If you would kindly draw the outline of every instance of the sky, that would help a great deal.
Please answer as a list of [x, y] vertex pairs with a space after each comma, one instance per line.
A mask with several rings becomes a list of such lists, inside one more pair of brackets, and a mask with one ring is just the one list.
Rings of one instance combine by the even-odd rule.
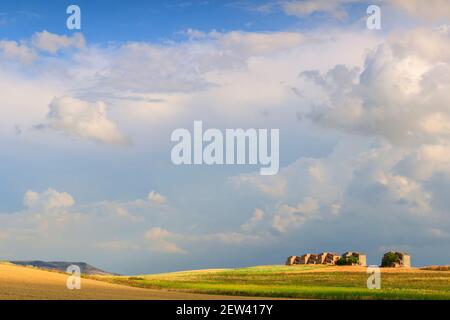
[[[365, 2], [353, 0], [169, 1], [1, 1], [0, 10], [0, 260], [84, 261], [114, 273], [137, 274], [205, 268], [239, 267], [283, 263], [287, 256], [313, 252], [361, 251], [367, 254], [369, 264], [379, 264], [383, 253], [390, 250], [410, 252], [413, 265], [449, 264], [450, 244], [450, 71], [450, 3], [446, 0], [401, 0]], [[261, 176], [257, 165], [175, 166], [171, 160], [171, 132], [182, 127], [192, 131], [195, 120], [201, 120], [205, 128], [230, 129], [255, 128], [280, 129], [280, 169], [277, 175]], [[73, 3], [81, 8], [81, 30], [68, 30], [66, 8]], [[381, 29], [368, 29], [366, 8], [375, 3], [381, 10]]]

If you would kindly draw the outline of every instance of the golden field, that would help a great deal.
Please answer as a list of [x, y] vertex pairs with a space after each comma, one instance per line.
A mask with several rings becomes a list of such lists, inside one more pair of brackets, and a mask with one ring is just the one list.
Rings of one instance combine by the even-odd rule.
[[366, 284], [367, 276], [366, 267], [346, 266], [260, 266], [247, 268], [198, 270], [158, 274], [131, 276], [97, 275], [84, 276], [81, 281], [82, 290], [68, 290], [66, 286], [67, 274], [4, 263], [0, 263], [0, 299], [43, 299], [60, 300], [64, 299], [111, 300], [195, 300], [228, 299], [284, 299], [433, 299], [450, 300], [450, 272], [448, 267], [407, 268], [402, 269], [382, 268], [381, 273], [382, 290], [368, 290]]
[[175, 292], [160, 290], [144, 289], [127, 286], [83, 278], [81, 284], [81, 290], [68, 290], [66, 287], [66, 282], [68, 275], [61, 273], [46, 271], [28, 267], [24, 267], [0, 263], [0, 300], [98, 300], [185, 300], [189, 299], [196, 300], [230, 298], [222, 296]]

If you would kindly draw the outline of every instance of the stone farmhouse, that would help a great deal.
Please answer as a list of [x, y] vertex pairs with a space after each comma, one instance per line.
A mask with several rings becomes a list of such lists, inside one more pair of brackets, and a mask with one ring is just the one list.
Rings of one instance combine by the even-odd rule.
[[405, 252], [397, 252], [391, 251], [386, 253], [383, 255], [382, 264], [383, 267], [383, 261], [385, 261], [387, 256], [392, 256], [392, 255], [396, 256], [397, 260], [396, 262], [392, 262], [388, 265], [384, 265], [385, 267], [402, 268], [400, 267], [409, 268], [411, 267], [411, 258], [409, 254]]
[[358, 259], [359, 263], [359, 265], [364, 266], [368, 265], [367, 264], [367, 258], [365, 254], [358, 252], [347, 252], [342, 255], [342, 256], [346, 258], [350, 257], [354, 257]]
[[335, 265], [337, 261], [341, 258], [346, 258], [352, 256], [358, 258], [359, 262], [358, 265], [366, 266], [366, 255], [361, 253], [355, 252], [347, 252], [342, 255], [336, 253], [324, 252], [317, 254], [313, 254], [309, 253], [299, 256], [291, 256], [287, 258], [286, 265], [315, 265], [319, 264], [324, 265]]

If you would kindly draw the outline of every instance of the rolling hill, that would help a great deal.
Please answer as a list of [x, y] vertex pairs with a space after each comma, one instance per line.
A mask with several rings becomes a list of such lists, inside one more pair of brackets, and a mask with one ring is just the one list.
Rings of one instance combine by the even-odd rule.
[[101, 280], [119, 284], [124, 284], [142, 288], [161, 289], [168, 289], [183, 292], [243, 296], [257, 296], [269, 298], [321, 299], [439, 299], [450, 300], [450, 271], [446, 268], [434, 268], [430, 270], [414, 268], [381, 268], [381, 290], [372, 290], [367, 288], [368, 275], [366, 267], [356, 266], [335, 266], [315, 265], [277, 266], [260, 266], [247, 268], [229, 269], [198, 270], [159, 274], [135, 276], [92, 276]]
[[42, 269], [52, 270], [57, 271], [66, 272], [67, 268], [71, 265], [77, 265], [81, 270], [81, 274], [95, 275], [93, 274], [102, 275], [107, 275], [112, 274], [105, 271], [97, 268], [84, 262], [50, 262], [35, 260], [33, 261], [8, 261], [11, 263], [16, 265], [25, 266], [30, 266]]
[[68, 290], [66, 287], [67, 275], [61, 273], [20, 266], [7, 263], [0, 263], [0, 300], [200, 300], [223, 299], [230, 297], [177, 292], [173, 292], [165, 290], [155, 290], [138, 288], [83, 278], [81, 282], [81, 290]]

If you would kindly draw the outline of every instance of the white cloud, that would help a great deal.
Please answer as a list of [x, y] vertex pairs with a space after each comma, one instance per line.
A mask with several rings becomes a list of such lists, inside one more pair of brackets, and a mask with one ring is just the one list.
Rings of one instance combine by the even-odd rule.
[[[424, 19], [429, 21], [442, 20], [447, 20], [450, 15], [450, 3], [446, 0], [430, 0], [426, 1], [420, 0], [375, 0], [371, 1], [349, 0], [287, 0], [287, 1], [274, 2], [281, 6], [282, 11], [287, 15], [295, 16], [301, 18], [317, 13], [326, 14], [340, 20], [345, 20], [349, 14], [349, 8], [345, 7], [353, 4], [364, 3], [368, 6], [373, 4], [382, 6], [383, 10], [387, 10], [386, 8], [392, 7], [402, 11], [413, 17]], [[272, 10], [274, 3], [268, 3], [264, 6], [257, 7], [262, 9], [261, 12], [266, 13]], [[362, 17], [365, 13], [365, 9], [361, 14]]]
[[287, 1], [282, 3], [282, 8], [284, 12], [288, 15], [296, 16], [301, 17], [307, 16], [317, 12], [322, 13], [326, 13], [338, 19], [344, 19], [347, 17], [347, 13], [343, 5], [356, 2], [359, 0], [300, 0], [298, 1]]
[[81, 33], [76, 33], [71, 36], [67, 36], [54, 34], [44, 30], [45, 31], [35, 33], [32, 39], [32, 44], [36, 49], [54, 54], [61, 50], [64, 50], [72, 48], [80, 49], [85, 47], [85, 39]]
[[230, 50], [233, 55], [242, 56], [264, 55], [291, 49], [299, 46], [304, 43], [305, 39], [303, 34], [296, 32], [283, 32], [261, 33], [249, 33], [237, 31], [232, 31], [234, 32], [222, 33], [213, 32], [209, 34], [211, 39], [216, 40], [220, 48], [226, 50]]
[[443, 19], [441, 18], [447, 19], [450, 15], [450, 5], [449, 1], [445, 0], [429, 0], [425, 1], [421, 0], [393, 0], [389, 3], [405, 11], [409, 14], [413, 16], [422, 18], [430, 20]]
[[285, 233], [290, 229], [294, 229], [305, 223], [309, 219], [313, 217], [319, 210], [319, 205], [316, 199], [308, 197], [306, 198], [300, 203], [295, 207], [284, 204], [279, 207], [276, 213], [273, 217], [272, 224], [273, 228], [274, 228], [280, 232]]
[[113, 210], [116, 215], [120, 218], [128, 220], [132, 222], [136, 222], [137, 220], [137, 218], [126, 209], [119, 205], [115, 205], [117, 206], [113, 206]]
[[151, 191], [148, 195], [148, 199], [151, 203], [159, 205], [163, 205], [166, 204], [167, 200], [164, 196], [154, 191]]
[[[402, 36], [393, 37], [367, 56], [364, 69], [358, 74], [344, 66], [337, 66], [323, 76], [315, 76], [313, 80], [325, 90], [329, 101], [315, 107], [310, 116], [314, 121], [328, 127], [340, 128], [350, 132], [382, 136], [393, 143], [402, 145], [441, 141], [449, 138], [448, 121], [450, 114], [446, 102], [450, 100], [450, 80], [449, 76], [450, 66], [450, 39], [436, 31], [419, 29]], [[346, 77], [338, 79], [331, 76], [338, 71], [343, 74], [347, 73]], [[312, 72], [302, 74], [311, 79]]]
[[0, 43], [0, 51], [5, 58], [19, 61], [21, 63], [27, 65], [33, 63], [38, 57], [35, 51], [26, 44], [24, 43], [19, 43], [15, 41], [1, 40]]
[[51, 210], [55, 209], [68, 208], [72, 207], [75, 203], [74, 198], [69, 194], [65, 192], [59, 192], [51, 188], [41, 193], [35, 192], [30, 190], [25, 193], [23, 200], [25, 206], [30, 209], [40, 209]]
[[402, 162], [408, 175], [420, 181], [427, 181], [436, 173], [445, 173], [450, 174], [450, 147], [448, 143], [441, 144], [426, 144], [422, 145], [416, 150], [410, 153]]
[[101, 102], [92, 103], [87, 101], [65, 96], [53, 99], [49, 106], [50, 110], [47, 116], [47, 123], [43, 126], [62, 131], [70, 136], [86, 139], [92, 139], [98, 142], [120, 145], [126, 145], [130, 143], [128, 139], [120, 131], [116, 123], [109, 119], [107, 115], [107, 108], [105, 103]]
[[[189, 124], [200, 113], [211, 127], [282, 127], [289, 150], [289, 165], [281, 169], [278, 176], [267, 178], [245, 173], [230, 178], [232, 189], [225, 185], [221, 191], [236, 195], [240, 200], [220, 208], [214, 207], [218, 194], [201, 185], [205, 197], [182, 199], [169, 195], [170, 204], [157, 192], [129, 202], [106, 202], [54, 207], [46, 212], [35, 207], [24, 212], [0, 216], [0, 230], [6, 230], [12, 239], [42, 230], [37, 239], [49, 240], [41, 247], [69, 252], [68, 243], [81, 243], [94, 256], [103, 249], [118, 250], [137, 249], [140, 261], [143, 254], [155, 259], [158, 252], [199, 254], [207, 245], [221, 250], [230, 246], [242, 248], [275, 240], [273, 246], [279, 249], [286, 244], [285, 239], [301, 239], [302, 234], [310, 235], [311, 243], [327, 234], [345, 235], [347, 225], [360, 226], [351, 241], [365, 241], [370, 246], [376, 241], [357, 236], [359, 231], [380, 232], [410, 226], [383, 236], [391, 242], [398, 236], [416, 240], [417, 231], [438, 227], [445, 230], [445, 206], [443, 199], [439, 209], [438, 185], [430, 180], [435, 172], [449, 172], [448, 139], [448, 47], [444, 32], [415, 31], [408, 35], [393, 37], [367, 56], [365, 51], [380, 42], [375, 33], [353, 32], [342, 30], [322, 30], [311, 33], [192, 33], [189, 41], [169, 44], [131, 43], [101, 47], [89, 46], [84, 50], [71, 52], [70, 58], [56, 56], [21, 71], [9, 70], [0, 76], [0, 103], [8, 107], [0, 110], [3, 123], [38, 123], [46, 113], [48, 100], [64, 94], [80, 98], [54, 99], [55, 109], [44, 125], [72, 136], [108, 143], [123, 143], [124, 136], [110, 117], [120, 120], [120, 126], [145, 143], [135, 145], [136, 157], [161, 156], [155, 145], [167, 147], [162, 137], [173, 127]], [[72, 224], [64, 232], [52, 223], [56, 218]], [[255, 212], [249, 220], [241, 214], [256, 207], [264, 208], [264, 214]], [[31, 193], [25, 198], [30, 205], [42, 201], [42, 196]], [[31, 144], [36, 138], [25, 129], [20, 139]], [[117, 183], [112, 188], [128, 192], [128, 184]], [[311, 115], [299, 123], [295, 118], [296, 113]], [[22, 253], [37, 237], [30, 237], [31, 241], [24, 241]], [[170, 184], [173, 171], [163, 169]], [[178, 200], [183, 204], [183, 209], [171, 208]], [[424, 216], [410, 215], [411, 211], [428, 213]], [[113, 172], [111, 178], [120, 181], [123, 177]], [[298, 73], [310, 69], [314, 70], [299, 78]], [[147, 185], [149, 179], [137, 180], [137, 184]], [[101, 149], [87, 157], [100, 157]], [[184, 209], [187, 202], [196, 211]], [[218, 212], [231, 215], [223, 219]], [[123, 167], [130, 165], [125, 156]], [[154, 226], [165, 226], [174, 232]], [[58, 239], [66, 239], [62, 246]], [[333, 233], [324, 230], [333, 227]], [[398, 226], [395, 219], [403, 220]]]
[[154, 227], [149, 230], [145, 233], [144, 238], [149, 241], [149, 249], [174, 254], [185, 254], [188, 252], [181, 248], [174, 242], [169, 239], [173, 238], [176, 235], [166, 230], [159, 227]]
[[264, 215], [264, 211], [258, 208], [257, 207], [254, 211], [253, 215], [250, 220], [241, 226], [241, 228], [245, 231], [249, 231], [253, 229], [257, 224], [257, 223], [263, 219]]
[[73, 48], [81, 49], [85, 47], [85, 39], [81, 33], [76, 33], [71, 36], [63, 36], [44, 31], [35, 33], [30, 41], [20, 41], [20, 42], [9, 40], [0, 40], [0, 52], [4, 58], [17, 61], [28, 66], [40, 58], [38, 51], [46, 52], [54, 54], [61, 50], [65, 50]]
[[378, 182], [383, 185], [387, 187], [395, 199], [402, 201], [407, 201], [409, 210], [414, 213], [421, 214], [430, 212], [431, 208], [430, 209], [431, 194], [423, 191], [420, 184], [406, 177], [398, 175], [388, 174], [383, 173], [385, 172], [380, 172], [378, 176]]
[[238, 176], [229, 178], [229, 182], [236, 188], [242, 188], [246, 186], [252, 187], [265, 194], [269, 195], [273, 197], [282, 197], [286, 192], [287, 187], [287, 183], [284, 177], [275, 175], [273, 176], [259, 176], [252, 174], [243, 174]]

